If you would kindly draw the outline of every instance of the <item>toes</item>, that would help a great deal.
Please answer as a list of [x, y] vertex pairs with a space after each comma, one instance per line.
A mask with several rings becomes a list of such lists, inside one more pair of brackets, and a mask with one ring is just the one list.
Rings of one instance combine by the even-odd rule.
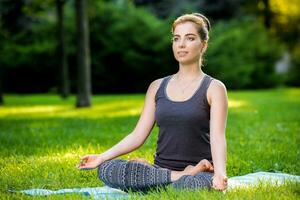
[[189, 166], [185, 167], [184, 171], [187, 171], [192, 169], [193, 168], [195, 167], [191, 165], [187, 165]]

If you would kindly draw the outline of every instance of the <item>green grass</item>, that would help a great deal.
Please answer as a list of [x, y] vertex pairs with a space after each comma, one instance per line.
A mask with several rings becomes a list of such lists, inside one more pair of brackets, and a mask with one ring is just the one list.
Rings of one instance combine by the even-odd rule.
[[[17, 190], [35, 188], [57, 189], [79, 187], [94, 187], [104, 185], [97, 178], [96, 170], [80, 171], [75, 167], [82, 155], [103, 152], [133, 130], [143, 106], [144, 95], [101, 95], [93, 97], [93, 107], [77, 109], [73, 106], [76, 98], [72, 97], [65, 102], [55, 95], [27, 95], [23, 96], [7, 95], [5, 99], [5, 105], [0, 107], [0, 199], [80, 199], [84, 197], [76, 194], [62, 196], [38, 197], [32, 197], [19, 194], [12, 194], [6, 191], [10, 189]], [[229, 92], [229, 112], [226, 136], [228, 152], [227, 163], [227, 173], [229, 177], [260, 171], [282, 172], [300, 175], [299, 161], [300, 157], [300, 88], [290, 88], [288, 89], [281, 89], [250, 91], [241, 91]], [[279, 187], [274, 187], [267, 184], [249, 189], [241, 189], [229, 191], [225, 194], [215, 191], [175, 191], [170, 188], [166, 191], [154, 192], [144, 196], [148, 199], [276, 199], [300, 199], [300, 185], [295, 183], [288, 183]], [[156, 126], [151, 135], [141, 149], [122, 157], [126, 159], [133, 157], [144, 157], [152, 163], [158, 130]]]

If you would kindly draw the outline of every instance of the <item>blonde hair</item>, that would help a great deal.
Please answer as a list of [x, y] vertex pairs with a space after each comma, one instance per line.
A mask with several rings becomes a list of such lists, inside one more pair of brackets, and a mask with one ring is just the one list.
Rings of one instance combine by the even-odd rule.
[[[171, 30], [172, 34], [174, 34], [174, 31], [177, 25], [186, 22], [192, 22], [195, 24], [200, 37], [201, 41], [207, 43], [209, 39], [209, 31], [211, 27], [209, 20], [203, 15], [199, 13], [193, 13], [191, 14], [185, 14], [181, 16], [180, 16], [176, 19], [174, 21], [172, 25], [172, 29]], [[205, 48], [200, 58], [200, 68], [202, 65], [202, 56], [206, 50], [206, 48]]]
[[189, 21], [195, 23], [197, 27], [198, 32], [202, 41], [208, 41], [209, 37], [210, 23], [208, 19], [203, 15], [199, 13], [193, 13], [191, 14], [185, 14], [181, 16], [180, 16], [176, 19], [174, 21], [172, 25], [172, 29], [171, 31], [173, 35], [175, 29], [178, 24], [183, 23]]

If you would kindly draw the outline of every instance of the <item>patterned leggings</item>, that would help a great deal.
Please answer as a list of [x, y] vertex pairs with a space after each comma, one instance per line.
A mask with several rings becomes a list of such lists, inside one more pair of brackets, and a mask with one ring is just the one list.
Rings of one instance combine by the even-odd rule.
[[126, 191], [140, 191], [145, 192], [151, 189], [159, 187], [164, 187], [171, 184], [174, 188], [181, 189], [198, 189], [205, 188], [210, 189], [212, 186], [212, 179], [213, 173], [205, 172], [201, 172], [194, 176], [189, 175], [185, 175], [176, 181], [171, 182], [171, 170], [167, 169], [136, 162], [123, 160], [119, 159], [113, 159], [115, 160], [110, 160], [103, 163], [98, 167], [98, 175], [101, 181], [102, 181], [107, 185], [111, 187], [120, 189]]

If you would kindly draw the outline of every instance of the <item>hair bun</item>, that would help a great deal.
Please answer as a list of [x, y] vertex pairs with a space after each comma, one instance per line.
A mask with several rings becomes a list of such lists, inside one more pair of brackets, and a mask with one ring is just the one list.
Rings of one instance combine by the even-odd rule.
[[192, 13], [192, 15], [202, 18], [205, 22], [208, 30], [209, 31], [211, 27], [209, 20], [203, 15], [199, 13]]

